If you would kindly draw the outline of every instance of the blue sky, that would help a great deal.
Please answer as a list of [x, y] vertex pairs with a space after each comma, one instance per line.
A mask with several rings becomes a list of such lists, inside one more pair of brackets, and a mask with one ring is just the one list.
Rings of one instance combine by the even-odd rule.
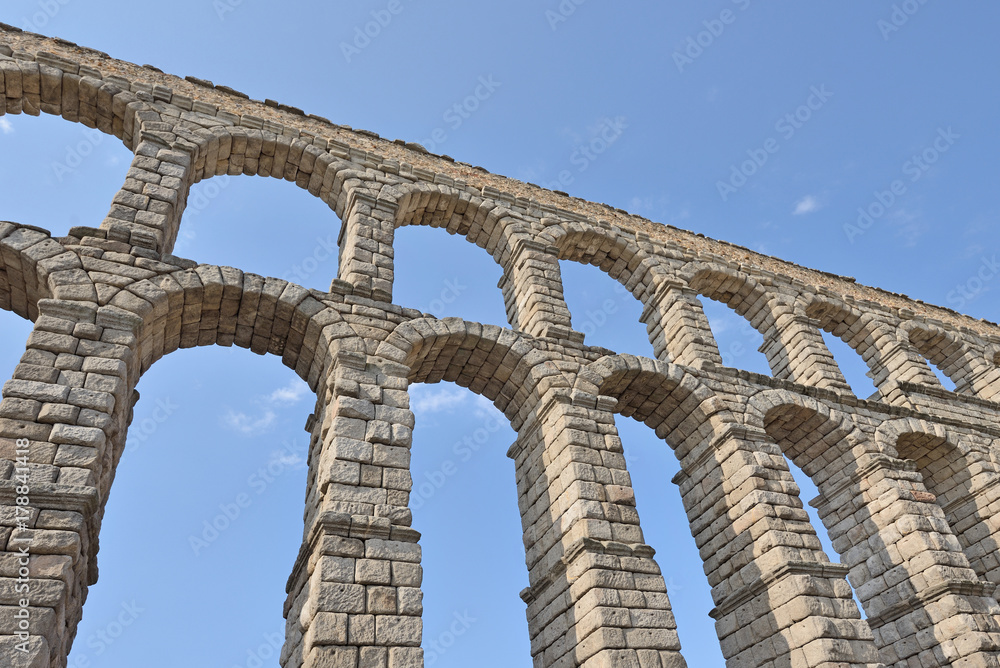
[[[186, 0], [138, 5], [115, 0], [7, 0], [0, 21], [57, 36], [178, 75], [197, 76], [382, 135], [418, 142], [469, 163], [803, 264], [997, 321], [998, 190], [998, 41], [994, 38], [1000, 7], [986, 0], [843, 3], [802, 3], [750, 0], [672, 3], [559, 0], [464, 3], [369, 0], [350, 4], [232, 0]], [[285, 583], [301, 539], [307, 436], [302, 428], [315, 398], [280, 361], [234, 348], [183, 350], [159, 362], [143, 377], [132, 432], [109, 501], [101, 543], [99, 583], [92, 588], [70, 662], [74, 668], [177, 665], [274, 666]], [[423, 534], [427, 666], [529, 666], [527, 631], [519, 591], [526, 583], [512, 463], [503, 456], [515, 436], [493, 407], [465, 389], [445, 384], [414, 387], [414, 524]], [[337, 268], [325, 251], [336, 239], [340, 223], [327, 207], [285, 181], [232, 176], [196, 185], [177, 254], [326, 289]], [[65, 234], [70, 226], [99, 224], [128, 166], [129, 154], [117, 141], [56, 118], [0, 116], [0, 217]], [[678, 467], [669, 449], [644, 426], [622, 419], [619, 423], [644, 528], [670, 587], [685, 655], [693, 666], [721, 666], [701, 564], [670, 477]], [[404, 228], [397, 233], [396, 302], [437, 314], [505, 325], [498, 268], [482, 250], [441, 230]], [[593, 343], [624, 352], [652, 355], [635, 301], [596, 267], [562, 264], [575, 326]], [[767, 373], [757, 335], [723, 305], [705, 304], [727, 364]], [[0, 376], [11, 376], [30, 324], [0, 312]], [[853, 351], [831, 346], [859, 396], [874, 391]], [[803, 480], [803, 499], [816, 495]]]

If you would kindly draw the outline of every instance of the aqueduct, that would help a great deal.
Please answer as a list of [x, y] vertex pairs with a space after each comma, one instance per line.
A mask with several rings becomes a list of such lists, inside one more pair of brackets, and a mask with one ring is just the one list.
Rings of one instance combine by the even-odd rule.
[[[0, 306], [35, 323], [0, 408], [0, 665], [24, 668], [64, 667], [88, 586], [96, 581], [97, 538], [116, 465], [122, 454], [141, 373], [177, 348], [222, 344], [278, 356], [315, 391], [302, 546], [288, 580], [283, 667], [413, 668], [422, 666], [420, 535], [411, 528], [409, 459], [413, 421], [407, 388], [413, 383], [454, 382], [493, 401], [519, 434], [508, 454], [515, 462], [530, 586], [524, 590], [533, 665], [647, 668], [685, 666], [664, 578], [643, 536], [615, 420], [618, 414], [644, 422], [674, 451], [682, 469], [676, 479], [712, 592], [717, 632], [728, 666], [1000, 666], [1000, 559], [1000, 326], [500, 176], [273, 102], [254, 100], [225, 87], [111, 59], [105, 54], [0, 25], [0, 114], [55, 114], [117, 137], [135, 156], [103, 222], [56, 239], [42, 229], [0, 221]], [[290, 181], [327, 203], [342, 221], [339, 274], [326, 292], [171, 255], [191, 184], [224, 174], [269, 176]], [[485, 249], [502, 268], [501, 288], [511, 328], [434, 317], [393, 303], [394, 230], [403, 224], [442, 227]], [[592, 348], [572, 326], [559, 271], [560, 259], [595, 264], [639, 299], [656, 360]], [[699, 299], [725, 302], [762, 334], [771, 377], [725, 367]], [[845, 341], [866, 361], [878, 392], [867, 399], [853, 395], [820, 334], [824, 330]], [[815, 505], [841, 561], [832, 564], [821, 548], [784, 457], [802, 469], [821, 491]], [[929, 362], [954, 379], [955, 391], [943, 388]]]

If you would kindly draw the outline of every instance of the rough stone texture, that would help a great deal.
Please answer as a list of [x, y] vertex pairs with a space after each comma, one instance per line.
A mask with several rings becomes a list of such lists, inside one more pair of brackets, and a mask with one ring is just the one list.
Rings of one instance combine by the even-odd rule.
[[[103, 509], [125, 441], [141, 372], [179, 347], [234, 345], [281, 357], [315, 392], [303, 544], [288, 581], [283, 667], [421, 667], [421, 551], [410, 511], [411, 383], [454, 382], [494, 401], [519, 434], [508, 455], [515, 460], [530, 586], [524, 591], [534, 666], [684, 667], [665, 582], [642, 533], [614, 416], [632, 417], [650, 426], [681, 461], [677, 483], [715, 600], [714, 616], [726, 664], [733, 667], [1000, 666], [1000, 610], [994, 592], [1000, 581], [1000, 427], [1000, 326], [565, 196], [305, 115], [296, 109], [111, 59], [104, 54], [0, 25], [0, 113], [54, 114], [116, 136], [135, 154], [104, 220], [59, 239], [40, 229], [0, 221], [0, 306], [35, 322], [24, 354], [0, 401], [0, 666], [63, 668], [97, 567], [97, 543]], [[191, 184], [225, 173], [281, 177], [327, 202], [342, 221], [340, 270], [327, 292], [170, 256]], [[443, 227], [486, 249], [503, 269], [502, 291], [512, 329], [430, 316], [392, 303], [394, 229], [404, 224]], [[589, 347], [571, 326], [559, 272], [558, 259], [594, 264], [638, 298], [657, 360]], [[773, 378], [724, 367], [699, 298], [724, 301], [763, 334]], [[879, 392], [865, 400], [852, 395], [819, 332], [841, 337], [866, 360]], [[821, 493], [813, 500], [841, 558], [835, 565], [823, 553], [784, 458], [809, 474]], [[956, 381], [955, 393], [941, 387], [927, 360]], [[863, 621], [846, 580], [850, 579], [868, 616]]]

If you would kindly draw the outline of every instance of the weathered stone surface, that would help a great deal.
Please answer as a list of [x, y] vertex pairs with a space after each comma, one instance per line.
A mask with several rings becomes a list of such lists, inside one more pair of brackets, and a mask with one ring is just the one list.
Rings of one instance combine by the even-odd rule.
[[[32, 227], [0, 221], [0, 307], [34, 321], [34, 330], [0, 404], [0, 666], [64, 668], [88, 586], [96, 580], [95, 553], [103, 509], [136, 402], [138, 377], [161, 358], [183, 347], [231, 344], [279, 357], [315, 391], [303, 547], [289, 579], [283, 667], [416, 668], [423, 665], [420, 535], [410, 527], [411, 383], [454, 382], [494, 401], [519, 434], [508, 454], [515, 461], [529, 585], [523, 592], [535, 667], [656, 668], [685, 666], [665, 580], [643, 533], [615, 419], [620, 415], [643, 421], [676, 452], [682, 471], [675, 477], [712, 590], [717, 633], [729, 666], [996, 666], [1000, 661], [1000, 557], [1000, 326], [939, 308], [485, 172], [241, 95], [199, 80], [182, 80], [0, 26], [0, 113], [58, 114], [119, 137], [135, 154], [99, 228], [77, 227], [61, 240]], [[191, 184], [226, 173], [284, 177], [330, 205], [344, 223], [341, 235], [318, 240], [315, 259], [341, 258], [328, 292], [172, 256]], [[511, 328], [433, 317], [392, 302], [395, 229], [403, 224], [441, 227], [484, 248], [504, 270], [499, 282]], [[640, 300], [655, 360], [587, 346], [564, 302], [560, 259], [598, 266]], [[772, 378], [725, 367], [701, 304], [705, 298], [725, 302], [762, 334]], [[868, 363], [878, 392], [867, 400], [852, 395], [820, 332], [844, 339]], [[805, 470], [821, 493], [812, 502], [829, 530], [840, 564], [823, 553], [785, 459]], [[28, 610], [30, 639], [18, 650], [22, 607]], [[951, 376], [957, 390], [945, 391], [927, 362]], [[32, 577], [29, 603], [18, 588], [22, 565]], [[456, 614], [453, 631], [472, 622]]]

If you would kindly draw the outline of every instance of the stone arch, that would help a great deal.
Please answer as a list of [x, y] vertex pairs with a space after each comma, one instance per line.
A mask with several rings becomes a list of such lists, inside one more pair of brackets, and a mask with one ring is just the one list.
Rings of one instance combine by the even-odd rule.
[[515, 332], [495, 326], [468, 322], [458, 318], [422, 318], [399, 325], [376, 351], [376, 356], [401, 364], [409, 370], [409, 382], [431, 383], [443, 381], [453, 382], [489, 399], [506, 415], [517, 431], [528, 417], [528, 410], [523, 408], [521, 413], [516, 412], [517, 408], [530, 406], [529, 396], [543, 388], [569, 387], [563, 372], [542, 352], [530, 346], [526, 339]]
[[255, 353], [276, 355], [315, 391], [330, 361], [329, 356], [336, 350], [363, 350], [359, 342], [351, 342], [357, 334], [335, 310], [301, 286], [279, 279], [248, 273], [229, 267], [200, 265], [137, 282], [122, 289], [109, 303], [133, 314], [139, 334], [138, 359], [142, 373], [161, 357], [181, 348], [214, 345], [244, 347]]
[[[574, 386], [574, 392], [587, 395], [613, 397], [616, 401], [615, 412], [643, 423], [652, 428], [658, 437], [669, 442], [680, 460], [688, 454], [683, 444], [706, 438], [737, 422], [736, 417], [719, 397], [680, 366], [633, 355], [622, 354], [604, 357], [590, 364], [581, 371]], [[648, 392], [648, 387], [656, 387], [653, 392]]]
[[881, 424], [875, 434], [876, 443], [890, 455], [912, 461], [933, 501], [941, 508], [976, 573], [995, 584], [1000, 583], [1000, 574], [991, 556], [1000, 545], [1000, 529], [996, 525], [996, 511], [989, 508], [1000, 498], [1000, 474], [993, 460], [988, 443], [974, 444], [972, 439], [942, 425], [910, 417], [888, 421]]
[[893, 402], [905, 402], [905, 392], [901, 396], [898, 389], [900, 382], [940, 387], [940, 383], [924, 359], [906, 337], [899, 334], [901, 325], [898, 321], [887, 321], [880, 315], [862, 312], [857, 307], [831, 297], [811, 296], [805, 308], [806, 314], [817, 322], [822, 329], [840, 338], [858, 353], [869, 367], [868, 375], [879, 390], [882, 400]]
[[342, 219], [346, 213], [349, 193], [365, 186], [362, 190], [370, 190], [370, 196], [378, 197], [378, 190], [370, 188], [375, 182], [375, 172], [347, 159], [337, 157], [330, 149], [329, 141], [318, 137], [284, 134], [280, 126], [271, 124], [263, 128], [248, 127], [240, 125], [227, 125], [207, 116], [204, 120], [208, 127], [202, 126], [196, 121], [187, 121], [180, 124], [183, 129], [180, 136], [197, 150], [192, 182], [196, 183], [216, 176], [237, 175], [270, 177], [289, 181], [323, 201]]
[[648, 306], [660, 283], [664, 282], [665, 277], [659, 263], [640, 247], [634, 236], [630, 237], [617, 227], [578, 222], [570, 222], [552, 218], [543, 218], [541, 222], [545, 227], [542, 237], [558, 249], [559, 259], [595, 266], [628, 289], [644, 306]]
[[763, 336], [763, 343], [759, 350], [764, 354], [774, 377], [844, 393], [852, 392], [822, 337], [816, 324], [801, 308], [794, 297], [739, 270], [713, 263], [695, 263], [684, 268], [682, 275], [691, 289], [704, 296], [727, 305], [751, 324]]
[[52, 54], [39, 51], [35, 61], [20, 60], [16, 57], [0, 57], [0, 109], [0, 113], [36, 115], [43, 113], [61, 116], [68, 121], [80, 123], [120, 139], [129, 150], [134, 152], [142, 125], [148, 121], [158, 122], [162, 119], [155, 108], [130, 89], [136, 86], [122, 77], [109, 78], [90, 68], [82, 69], [80, 64]]
[[784, 390], [764, 390], [752, 396], [747, 403], [746, 424], [764, 429], [781, 446], [782, 450], [794, 464], [809, 476], [821, 491], [827, 486], [839, 484], [838, 480], [854, 460], [876, 450], [848, 415], [830, 407], [814, 398]]
[[697, 262], [684, 267], [681, 276], [690, 287], [705, 297], [721, 302], [749, 321], [754, 328], [764, 334], [775, 327], [775, 316], [769, 307], [769, 300], [774, 293], [769, 291], [759, 282], [745, 273], [722, 265]]
[[541, 222], [545, 227], [541, 237], [557, 249], [558, 259], [595, 266], [628, 290], [643, 307], [639, 320], [646, 326], [648, 337], [657, 359], [693, 366], [705, 362], [721, 363], [715, 342], [699, 303], [686, 294], [680, 285], [670, 279], [663, 264], [642, 247], [637, 238], [613, 226], [583, 222], [572, 222], [554, 218], [543, 218]]
[[393, 186], [390, 193], [397, 209], [395, 228], [406, 226], [424, 226], [444, 229], [450, 234], [456, 234], [485, 250], [501, 265], [505, 249], [504, 229], [509, 225], [523, 225], [524, 221], [505, 206], [466, 191], [448, 185], [418, 182]]
[[956, 335], [932, 324], [910, 320], [903, 323], [900, 328], [900, 337], [911, 344], [928, 361], [933, 364], [955, 383], [956, 393], [984, 396], [990, 380], [984, 377], [990, 371], [979, 357], [972, 352], [967, 344]]
[[8, 222], [0, 222], [0, 309], [11, 311], [22, 317], [33, 321], [38, 317], [38, 300], [49, 298], [56, 292], [64, 292], [66, 287], [85, 277], [79, 257], [68, 251], [44, 230]]
[[[315, 137], [286, 134], [274, 123], [261, 128], [238, 125], [226, 125], [210, 116], [177, 122], [174, 128], [174, 142], [190, 153], [192, 164], [187, 187], [218, 176], [253, 176], [270, 177], [291, 182], [328, 205], [340, 221], [344, 221], [357, 197], [378, 200], [378, 190], [370, 187], [376, 180], [375, 172], [349, 160], [338, 157], [331, 151], [327, 140]], [[179, 231], [172, 230], [171, 244]]]
[[[778, 448], [761, 429], [740, 422], [730, 406], [680, 366], [624, 355], [601, 358], [581, 371], [573, 392], [579, 402], [592, 395], [596, 402], [612, 400], [616, 412], [643, 421], [671, 446], [681, 463], [681, 473], [673, 479], [678, 484], [717, 607], [712, 612], [727, 662], [752, 661], [764, 644], [779, 657], [793, 654], [797, 642], [789, 633], [788, 609], [773, 604], [784, 577], [808, 579], [831, 594], [843, 626], [855, 641], [847, 651], [864, 661], [875, 661], [876, 653], [870, 631], [859, 619], [844, 577], [846, 570], [829, 562], [797, 497], [797, 489]], [[756, 618], [767, 620], [767, 633], [739, 636], [739, 611], [757, 600]], [[779, 575], [768, 565], [770, 551], [794, 552], [798, 570]], [[780, 532], [773, 526], [747, 519], [747, 515], [784, 517]], [[824, 630], [806, 642], [820, 641]]]

